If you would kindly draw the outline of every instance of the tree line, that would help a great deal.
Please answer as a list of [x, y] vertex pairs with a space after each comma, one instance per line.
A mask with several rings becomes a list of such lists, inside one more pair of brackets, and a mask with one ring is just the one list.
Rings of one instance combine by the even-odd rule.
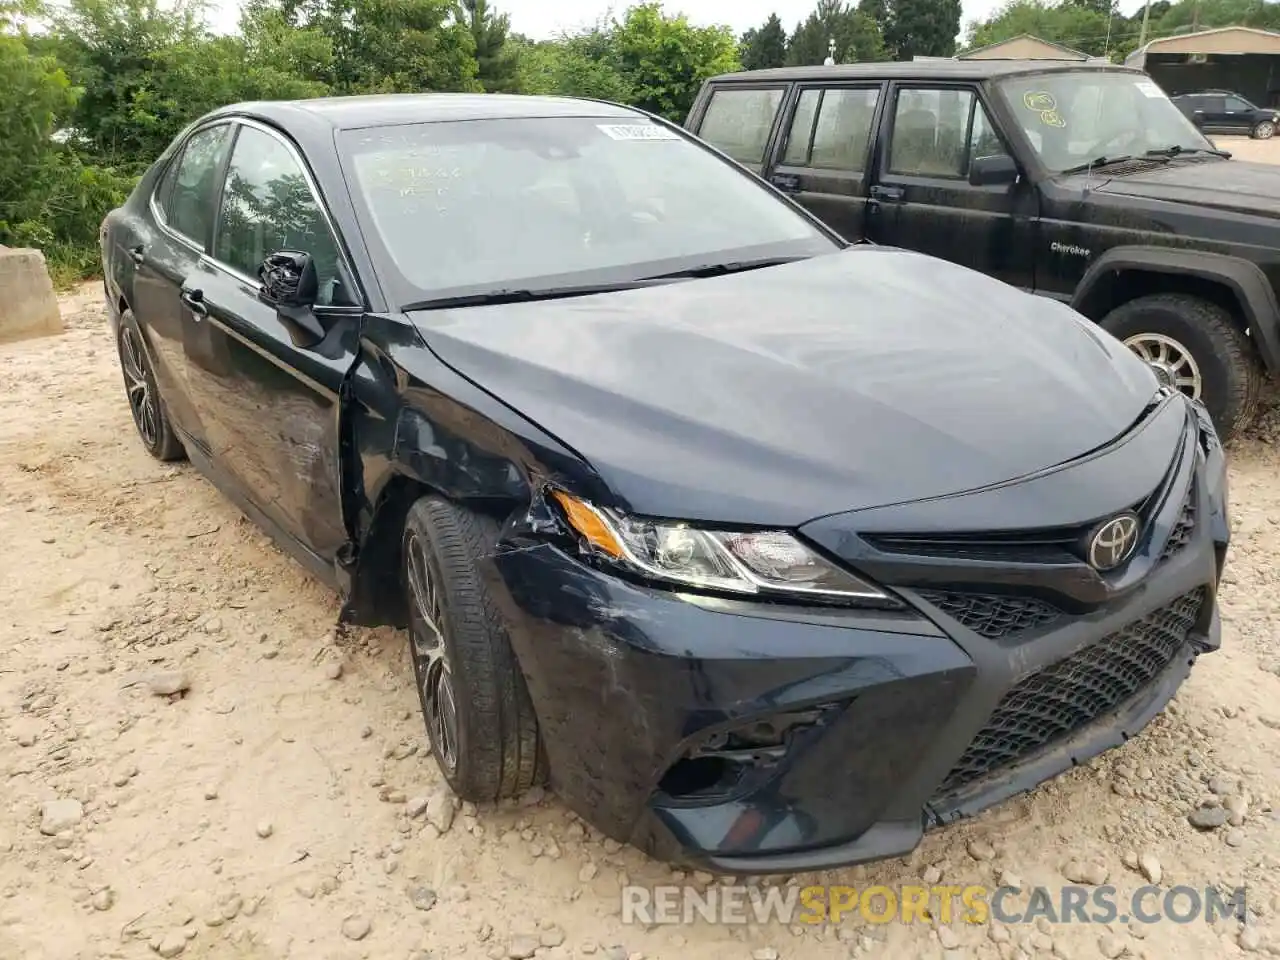
[[[94, 271], [97, 228], [105, 212], [122, 201], [140, 174], [186, 124], [208, 110], [237, 101], [383, 92], [476, 91], [584, 96], [631, 104], [677, 121], [682, 120], [706, 77], [734, 70], [823, 63], [830, 54], [840, 63], [954, 55], [961, 32], [961, 0], [821, 0], [789, 32], [776, 14], [739, 37], [727, 26], [700, 25], [652, 0], [552, 39], [537, 41], [512, 30], [509, 17], [486, 0], [246, 0], [235, 32], [221, 36], [207, 28], [204, 0], [0, 0], [0, 244], [41, 247], [62, 279]], [[1010, 0], [987, 20], [966, 25], [961, 48], [976, 47], [1028, 33], [1094, 54], [1120, 58], [1136, 46], [1141, 15], [1125, 18], [1109, 0]], [[1280, 27], [1280, 3], [1253, 0], [1157, 0], [1151, 6], [1149, 36], [1233, 23]]]

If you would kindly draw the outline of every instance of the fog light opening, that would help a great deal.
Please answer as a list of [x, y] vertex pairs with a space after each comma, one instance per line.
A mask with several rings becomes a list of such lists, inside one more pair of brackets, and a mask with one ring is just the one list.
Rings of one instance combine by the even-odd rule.
[[717, 803], [739, 788], [745, 789], [772, 774], [798, 739], [823, 727], [842, 705], [825, 704], [815, 708], [784, 713], [753, 719], [738, 726], [706, 734], [663, 774], [657, 789], [666, 799], [684, 803]]
[[680, 760], [668, 769], [659, 784], [660, 790], [670, 798], [678, 800], [690, 799], [698, 795], [717, 794], [732, 788], [740, 773], [736, 765], [721, 757], [705, 756]]

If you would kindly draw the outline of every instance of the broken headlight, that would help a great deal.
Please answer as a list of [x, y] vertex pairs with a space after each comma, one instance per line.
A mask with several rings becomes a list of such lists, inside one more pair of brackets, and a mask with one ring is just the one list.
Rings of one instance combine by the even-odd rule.
[[761, 595], [781, 595], [831, 601], [859, 601], [894, 606], [898, 603], [880, 588], [834, 565], [785, 531], [740, 532], [698, 528], [679, 521], [659, 521], [634, 518], [606, 508], [602, 508], [558, 490], [551, 492], [569, 524], [595, 556], [650, 578], [704, 590]]

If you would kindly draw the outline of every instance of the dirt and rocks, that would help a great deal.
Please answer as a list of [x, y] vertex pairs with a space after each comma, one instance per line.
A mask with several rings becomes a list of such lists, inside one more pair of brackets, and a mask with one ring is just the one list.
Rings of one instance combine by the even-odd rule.
[[1201, 660], [1176, 701], [1128, 745], [975, 820], [932, 833], [906, 860], [772, 882], [854, 884], [1116, 885], [1120, 904], [1140, 885], [1247, 888], [1250, 921], [970, 926], [960, 922], [875, 925], [851, 915], [841, 925], [625, 925], [620, 915], [623, 884], [715, 883], [702, 874], [685, 876], [593, 833], [543, 790], [492, 810], [453, 803], [428, 755], [403, 634], [388, 629], [333, 633], [336, 602], [189, 467], [157, 465], [135, 439], [95, 286], [63, 299], [68, 332], [56, 338], [0, 346], [0, 956], [0, 960], [96, 960], [152, 957], [353, 960], [476, 958], [759, 958], [1193, 958], [1280, 953], [1280, 597], [1275, 561], [1280, 543], [1280, 400], [1230, 452], [1235, 538], [1222, 595], [1224, 650]]

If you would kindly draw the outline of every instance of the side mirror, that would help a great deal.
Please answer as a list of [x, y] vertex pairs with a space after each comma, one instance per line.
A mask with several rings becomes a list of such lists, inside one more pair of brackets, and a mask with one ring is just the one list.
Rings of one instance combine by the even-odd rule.
[[259, 267], [258, 272], [266, 299], [280, 308], [299, 307], [312, 307], [318, 298], [318, 278], [313, 260], [308, 253], [289, 251], [279, 251], [268, 256]]
[[1005, 153], [999, 155], [975, 158], [971, 161], [969, 173], [969, 183], [974, 186], [1002, 185], [1016, 183], [1020, 174], [1016, 161]]
[[296, 347], [311, 348], [325, 338], [327, 332], [312, 310], [318, 298], [318, 276], [313, 259], [307, 253], [291, 251], [279, 251], [268, 256], [259, 266], [258, 273], [262, 286], [259, 295], [262, 300], [276, 308], [277, 315], [288, 331]]

